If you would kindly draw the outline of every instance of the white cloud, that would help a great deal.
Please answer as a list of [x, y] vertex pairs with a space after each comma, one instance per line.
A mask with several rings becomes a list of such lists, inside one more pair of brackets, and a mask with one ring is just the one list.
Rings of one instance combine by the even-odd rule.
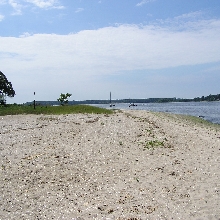
[[[205, 14], [201, 11], [194, 11], [196, 12], [192, 12], [185, 14], [183, 14], [179, 16], [177, 16], [171, 19], [169, 18], [165, 20], [158, 20], [160, 23], [168, 26], [172, 26], [176, 28], [182, 28], [184, 26], [189, 27], [189, 23], [201, 21], [201, 20], [205, 21]], [[208, 19], [207, 19], [208, 21], [210, 20]]]
[[74, 12], [77, 13], [84, 11], [84, 8], [76, 8], [78, 9]]
[[2, 5], [6, 4], [6, 0], [0, 0], [0, 5]]
[[24, 37], [28, 37], [32, 35], [31, 34], [27, 32], [24, 33], [18, 37], [22, 37], [20, 38]]
[[[182, 65], [191, 65], [210, 62], [215, 62], [220, 60], [220, 45], [219, 41], [220, 37], [220, 20], [210, 20], [190, 24], [189, 30], [179, 31], [170, 30], [167, 28], [162, 28], [158, 26], [144, 26], [140, 27], [135, 25], [123, 25], [116, 27], [108, 27], [96, 30], [88, 30], [82, 31], [76, 34], [64, 35], [38, 34], [30, 36], [28, 33], [24, 33], [20, 38], [13, 38], [1, 37], [0, 50], [4, 52], [15, 53], [21, 55], [19, 61], [25, 62], [31, 69], [33, 66], [52, 67], [65, 64], [69, 68], [75, 67], [90, 72], [91, 67], [97, 73], [101, 73], [135, 69], [152, 69], [163, 68]], [[26, 63], [26, 58], [30, 58], [32, 61]], [[18, 65], [17, 60], [11, 60]], [[49, 56], [51, 59], [47, 59]]]
[[26, 2], [31, 3], [40, 8], [54, 8], [61, 9], [65, 7], [58, 4], [60, 3], [56, 0], [25, 0]]
[[15, 0], [9, 0], [8, 2], [11, 7], [12, 5], [12, 7], [14, 10], [15, 11], [11, 14], [16, 15], [21, 15], [22, 14], [22, 10], [20, 9], [22, 9], [22, 5], [20, 4]]
[[157, 0], [142, 0], [141, 2], [136, 5], [137, 6], [141, 6], [148, 3], [156, 1]]
[[185, 19], [183, 20], [190, 19], [197, 19], [203, 17], [201, 16], [205, 14], [201, 11], [194, 11], [196, 12], [192, 12], [180, 15], [180, 16], [175, 17], [176, 20], [182, 20]]
[[58, 0], [8, 0], [8, 2], [0, 0], [0, 4], [6, 4], [8, 3], [14, 10], [13, 15], [21, 15], [22, 13], [22, 9], [28, 6], [27, 3], [29, 3], [33, 5], [42, 9], [47, 9], [51, 8], [56, 9], [62, 9], [65, 7], [61, 5], [60, 4]]
[[0, 23], [4, 18], [4, 16], [0, 14]]
[[[122, 25], [115, 27], [107, 27], [96, 30], [89, 30], [81, 31], [75, 34], [64, 35], [48, 34], [41, 34], [29, 35], [27, 32], [18, 38], [10, 37], [0, 37], [0, 50], [2, 54], [0, 57], [2, 71], [10, 74], [17, 83], [24, 86], [23, 79], [28, 91], [32, 91], [35, 87], [43, 91], [50, 89], [52, 94], [58, 89], [62, 92], [71, 92], [70, 88], [80, 92], [80, 85], [88, 86], [91, 85], [94, 78], [99, 75], [112, 75], [117, 74], [121, 71], [132, 71], [153, 69], [157, 70], [165, 68], [208, 63], [220, 61], [220, 20], [212, 20], [200, 21], [189, 23], [185, 23], [185, 28], [181, 30], [157, 25], [146, 26], [128, 25]], [[50, 96], [45, 99], [52, 99]]]

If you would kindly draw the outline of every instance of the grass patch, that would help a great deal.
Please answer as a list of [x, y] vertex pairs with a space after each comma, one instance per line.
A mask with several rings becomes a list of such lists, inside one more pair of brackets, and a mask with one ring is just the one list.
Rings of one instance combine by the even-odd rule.
[[199, 117], [187, 115], [179, 114], [168, 113], [160, 112], [154, 112], [155, 115], [162, 118], [165, 116], [167, 118], [174, 120], [178, 120], [179, 122], [183, 122], [183, 123], [191, 125], [195, 125], [206, 128], [211, 128], [216, 130], [220, 130], [220, 124], [216, 124], [208, 121]]
[[93, 114], [110, 114], [115, 113], [113, 112], [115, 111], [106, 109], [93, 106], [85, 105], [79, 105], [59, 106], [36, 106], [35, 110], [33, 107], [34, 106], [16, 105], [7, 105], [6, 107], [4, 106], [0, 106], [0, 116], [9, 115], [29, 114], [40, 114], [51, 115], [70, 114], [84, 113]]
[[186, 123], [193, 125], [195, 125], [205, 128], [210, 128], [216, 130], [220, 130], [220, 126], [219, 124], [215, 124], [206, 120], [195, 116], [185, 115], [175, 115], [176, 118], [185, 122]]
[[164, 143], [160, 141], [156, 140], [151, 140], [153, 141], [148, 141], [144, 147], [146, 149], [153, 149], [160, 146], [164, 146]]
[[220, 125], [219, 124], [215, 124], [208, 121], [199, 117], [187, 115], [176, 115], [177, 118], [185, 120], [185, 121], [193, 123], [202, 125], [207, 126], [211, 126], [215, 125], [220, 128]]

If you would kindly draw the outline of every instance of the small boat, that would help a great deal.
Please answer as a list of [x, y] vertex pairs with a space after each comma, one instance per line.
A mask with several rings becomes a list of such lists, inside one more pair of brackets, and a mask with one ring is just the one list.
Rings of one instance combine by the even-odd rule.
[[129, 107], [134, 106], [138, 106], [136, 104], [132, 103], [130, 103]]
[[111, 91], [110, 93], [110, 107], [116, 106], [114, 105], [116, 104], [112, 104], [111, 101]]

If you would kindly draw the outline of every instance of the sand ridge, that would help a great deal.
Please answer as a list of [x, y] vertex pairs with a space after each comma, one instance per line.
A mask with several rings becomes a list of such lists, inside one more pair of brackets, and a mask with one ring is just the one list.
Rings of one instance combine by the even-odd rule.
[[58, 116], [52, 115], [32, 115], [2, 116], [0, 120], [1, 132], [0, 147], [1, 167], [0, 174], [1, 200], [0, 219], [220, 219], [219, 178], [220, 134], [219, 130], [188, 123], [162, 113], [158, 114], [145, 111], [131, 111], [119, 111], [112, 115], [81, 114], [63, 115]]

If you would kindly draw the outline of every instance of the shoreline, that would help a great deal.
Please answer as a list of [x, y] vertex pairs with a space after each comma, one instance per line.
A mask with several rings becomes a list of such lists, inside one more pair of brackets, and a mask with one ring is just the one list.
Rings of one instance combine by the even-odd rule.
[[220, 219], [219, 185], [220, 131], [219, 126], [214, 127], [171, 114], [138, 110], [120, 110], [111, 115], [85, 114], [61, 115], [23, 115], [1, 116], [1, 139], [0, 143], [1, 155], [1, 202], [0, 219], [6, 219], [133, 219]]
[[[115, 109], [130, 110], [143, 110], [155, 112], [161, 112], [175, 114], [179, 114], [184, 115], [193, 116], [197, 117], [202, 116], [203, 119], [212, 123], [220, 125], [220, 121], [219, 112], [220, 110], [219, 101], [214, 101], [216, 102], [182, 102], [184, 103], [179, 102], [159, 103], [134, 103], [138, 105], [137, 106], [129, 108], [128, 105], [127, 105], [123, 103], [119, 104], [120, 103], [116, 104], [116, 105]], [[109, 109], [108, 105], [95, 105], [95, 106]], [[202, 105], [206, 105], [207, 104], [215, 105], [215, 107], [210, 107], [204, 106]], [[186, 108], [180, 108], [180, 106], [189, 107], [188, 110], [183, 110]], [[194, 106], [192, 108], [192, 105], [196, 105]]]

